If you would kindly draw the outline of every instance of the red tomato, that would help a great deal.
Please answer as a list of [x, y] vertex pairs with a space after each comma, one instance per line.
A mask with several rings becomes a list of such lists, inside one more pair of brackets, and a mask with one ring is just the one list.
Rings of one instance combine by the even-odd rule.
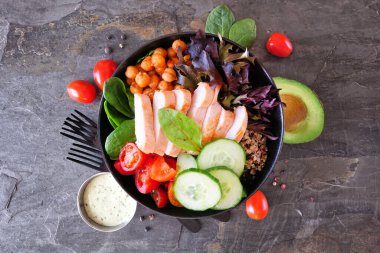
[[256, 220], [260, 220], [266, 217], [268, 213], [268, 204], [267, 200], [265, 196], [262, 191], [258, 191], [246, 201], [246, 212], [248, 216], [252, 219]]
[[125, 175], [130, 175], [134, 174], [134, 171], [129, 173], [127, 172], [122, 168], [120, 160], [118, 160], [114, 162], [114, 166], [115, 168], [120, 174]]
[[160, 156], [157, 156], [153, 161], [152, 165], [149, 170], [149, 174], [151, 178], [159, 182], [164, 182], [168, 181], [172, 179], [176, 176], [176, 169], [172, 167], [165, 161], [164, 157]]
[[88, 81], [82, 80], [76, 80], [72, 82], [67, 86], [67, 92], [70, 98], [75, 101], [81, 103], [92, 103], [96, 98], [96, 90], [94, 86], [90, 83]]
[[93, 71], [93, 76], [96, 83], [101, 90], [103, 90], [104, 82], [111, 77], [117, 68], [117, 66], [118, 66], [116, 62], [112, 60], [99, 60], [95, 65]]
[[168, 201], [168, 196], [166, 192], [166, 191], [161, 188], [157, 188], [151, 192], [151, 195], [158, 208], [163, 208], [167, 205]]
[[284, 34], [276, 32], [276, 33], [271, 34], [266, 43], [266, 45], [267, 51], [273, 55], [280, 57], [287, 57], [292, 53], [293, 49], [292, 43], [290, 42], [289, 38], [284, 35]]
[[142, 168], [136, 170], [135, 175], [135, 183], [136, 187], [139, 191], [140, 192], [144, 194], [149, 193], [153, 190], [157, 189], [159, 187], [160, 183], [150, 178], [149, 173], [149, 169], [147, 169], [151, 166], [152, 160], [148, 158], [145, 163], [145, 165], [141, 167]]
[[173, 182], [169, 182], [168, 187], [168, 196], [170, 203], [174, 206], [179, 207], [183, 207], [182, 205], [175, 197], [173, 189]]
[[146, 158], [146, 156], [143, 152], [139, 150], [135, 143], [127, 143], [121, 150], [119, 156], [120, 163], [122, 171], [119, 171], [120, 174], [125, 175], [130, 175], [134, 173], [138, 168], [142, 166]]

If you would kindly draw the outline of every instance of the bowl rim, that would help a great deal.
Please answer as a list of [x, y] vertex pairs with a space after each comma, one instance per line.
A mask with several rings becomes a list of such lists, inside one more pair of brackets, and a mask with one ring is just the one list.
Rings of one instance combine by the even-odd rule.
[[[253, 195], [257, 191], [258, 191], [265, 181], [266, 181], [273, 170], [277, 162], [283, 146], [284, 126], [284, 117], [282, 103], [279, 106], [279, 120], [280, 124], [279, 126], [281, 130], [279, 138], [278, 148], [273, 155], [273, 163], [271, 167], [267, 171], [264, 177], [255, 190], [251, 193], [245, 197], [235, 206], [231, 208], [223, 210], [219, 210], [213, 214], [208, 214], [202, 215], [203, 211], [197, 212], [199, 214], [194, 217], [175, 215], [166, 213], [159, 210], [153, 209], [148, 205], [142, 201], [137, 200], [132, 196], [137, 202], [150, 210], [155, 211], [167, 216], [182, 219], [194, 219], [215, 216], [222, 214], [231, 210], [237, 207], [247, 199]], [[148, 41], [140, 46], [129, 55], [125, 57], [123, 61], [119, 64], [113, 75], [114, 76], [121, 71], [125, 72], [124, 71], [125, 63], [131, 58], [135, 58], [141, 56], [141, 52], [143, 48], [149, 47], [150, 45], [165, 39], [169, 39], [171, 37], [195, 36], [196, 32], [192, 31], [188, 32], [173, 33], [169, 34], [160, 36]], [[102, 112], [104, 109], [104, 96], [102, 95], [99, 107], [98, 116], [98, 127], [97, 136], [100, 143], [100, 147], [103, 159], [108, 170], [113, 176], [125, 191], [120, 182], [115, 178], [114, 173], [109, 167], [107, 160], [105, 149], [101, 142], [101, 133], [100, 129], [101, 123], [100, 121]], [[274, 82], [272, 77], [261, 63], [255, 58], [255, 64], [258, 64], [261, 69], [265, 75], [269, 78], [269, 82], [275, 87], [277, 88]], [[224, 37], [223, 36], [223, 40], [245, 51], [245, 49], [236, 43]], [[205, 33], [206, 37], [211, 37], [218, 38], [218, 36], [210, 33]]]

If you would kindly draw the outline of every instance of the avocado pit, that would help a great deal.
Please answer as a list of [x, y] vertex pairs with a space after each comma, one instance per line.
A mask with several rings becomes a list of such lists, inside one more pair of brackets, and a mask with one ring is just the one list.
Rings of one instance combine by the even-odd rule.
[[307, 109], [305, 103], [299, 97], [289, 94], [282, 94], [281, 97], [282, 101], [287, 105], [284, 108], [284, 120], [285, 130], [290, 132], [296, 130], [298, 125], [304, 121], [307, 115]]

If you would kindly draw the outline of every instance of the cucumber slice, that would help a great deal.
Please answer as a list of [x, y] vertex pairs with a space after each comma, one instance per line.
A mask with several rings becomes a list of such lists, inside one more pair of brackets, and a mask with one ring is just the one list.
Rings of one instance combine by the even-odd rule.
[[223, 210], [231, 208], [239, 204], [244, 194], [243, 195], [244, 190], [242, 185], [239, 179], [235, 173], [230, 169], [226, 167], [221, 166], [219, 167], [214, 167], [207, 170], [211, 175], [218, 179], [221, 186], [222, 192], [222, 196], [220, 200], [212, 209], [219, 210]]
[[219, 139], [205, 145], [198, 156], [197, 160], [198, 168], [202, 169], [206, 169], [217, 166], [224, 166], [233, 170], [237, 176], [241, 176], [244, 170], [245, 163], [246, 159], [246, 155], [244, 150], [240, 144], [233, 140], [227, 139]]
[[177, 173], [179, 173], [184, 170], [192, 168], [198, 168], [197, 163], [195, 159], [192, 155], [184, 153], [181, 153], [177, 158]]
[[174, 194], [177, 200], [186, 208], [192, 210], [199, 211], [203, 211], [207, 209], [211, 208], [217, 204], [221, 198], [222, 192], [218, 180], [206, 171], [197, 169], [188, 169], [178, 174], [174, 182], [173, 188]]

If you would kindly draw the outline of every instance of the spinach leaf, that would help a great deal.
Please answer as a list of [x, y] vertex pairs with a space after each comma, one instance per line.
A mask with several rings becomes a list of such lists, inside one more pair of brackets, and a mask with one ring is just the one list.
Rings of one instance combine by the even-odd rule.
[[130, 142], [134, 142], [136, 141], [135, 132], [135, 120], [125, 120], [123, 123], [112, 132], [110, 134], [107, 138], [105, 144], [105, 150], [112, 160], [117, 160], [121, 149], [126, 143]]
[[253, 43], [256, 38], [256, 24], [254, 20], [249, 18], [248, 18], [237, 21], [231, 27], [229, 31], [229, 36], [228, 34], [229, 39], [239, 44], [244, 47], [249, 48], [251, 47]]
[[120, 125], [126, 120], [129, 119], [126, 117], [115, 109], [115, 108], [106, 101], [104, 101], [104, 109], [106, 113], [108, 119], [111, 124], [115, 129]]
[[121, 113], [127, 117], [130, 118], [134, 118], [134, 114], [129, 105], [126, 88], [124, 82], [119, 78], [115, 77], [111, 77], [105, 82], [104, 87], [103, 93], [105, 98], [109, 104], [110, 104], [114, 107]]
[[216, 34], [220, 33], [223, 37], [228, 37], [230, 29], [235, 20], [235, 18], [232, 12], [227, 5], [223, 4], [222, 4], [213, 9], [210, 13], [207, 18], [205, 29], [206, 32]]
[[165, 135], [172, 143], [178, 147], [188, 151], [200, 152], [201, 148], [201, 144], [202, 136], [201, 131], [197, 124], [193, 120], [186, 116], [182, 113], [170, 108], [163, 108], [158, 111], [159, 122], [162, 129]]
[[126, 88], [126, 94], [128, 98], [129, 106], [131, 110], [133, 113], [134, 115], [134, 93], [133, 95], [129, 88]]

